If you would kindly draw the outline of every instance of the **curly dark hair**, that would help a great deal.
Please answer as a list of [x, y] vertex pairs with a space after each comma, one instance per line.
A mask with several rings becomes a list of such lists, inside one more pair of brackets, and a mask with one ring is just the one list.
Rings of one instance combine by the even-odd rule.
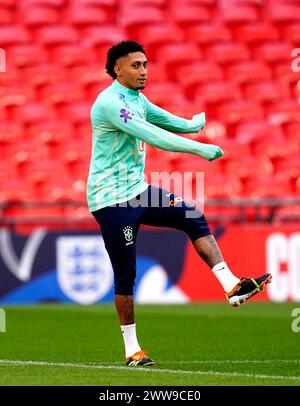
[[134, 41], [123, 41], [119, 43], [116, 43], [118, 44], [112, 46], [108, 51], [107, 55], [106, 70], [107, 74], [111, 76], [114, 80], [117, 77], [114, 68], [115, 65], [117, 60], [121, 57], [125, 56], [130, 53], [135, 52], [141, 52], [145, 54], [145, 51], [142, 45]]

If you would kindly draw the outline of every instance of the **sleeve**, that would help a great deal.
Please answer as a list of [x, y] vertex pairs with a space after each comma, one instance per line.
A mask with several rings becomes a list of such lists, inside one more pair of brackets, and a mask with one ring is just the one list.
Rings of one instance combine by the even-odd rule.
[[155, 147], [169, 151], [178, 152], [183, 152], [201, 156], [208, 160], [213, 160], [223, 155], [223, 151], [217, 146], [210, 144], [205, 144], [176, 135], [154, 125], [140, 118], [132, 113], [129, 109], [124, 107], [124, 103], [120, 100], [116, 98], [110, 98], [102, 108], [107, 121], [112, 125], [130, 136], [137, 138]]
[[164, 129], [172, 132], [185, 133], [196, 133], [203, 129], [205, 125], [205, 113], [201, 113], [193, 116], [191, 120], [184, 119], [173, 114], [159, 107], [152, 103], [144, 96], [145, 104], [146, 102], [147, 121], [155, 125]]

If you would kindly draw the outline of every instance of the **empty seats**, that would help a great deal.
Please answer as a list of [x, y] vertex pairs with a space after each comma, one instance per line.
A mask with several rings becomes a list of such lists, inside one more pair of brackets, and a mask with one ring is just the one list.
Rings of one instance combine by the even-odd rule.
[[292, 45], [286, 42], [276, 41], [271, 41], [273, 42], [268, 42], [257, 45], [254, 51], [254, 56], [259, 59], [263, 60], [270, 63], [275, 63], [283, 61], [290, 60], [290, 57], [293, 47]]
[[226, 41], [215, 44], [213, 44], [206, 49], [205, 56], [209, 59], [216, 62], [221, 64], [225, 64], [239, 61], [243, 61], [248, 60], [250, 55], [249, 51], [245, 45], [241, 43], [228, 41], [224, 42]]
[[188, 25], [185, 28], [185, 37], [187, 41], [192, 41], [197, 43], [201, 45], [208, 45], [216, 42], [230, 40], [232, 39], [232, 35], [230, 29], [219, 22], [210, 22], [207, 23]]
[[262, 107], [258, 103], [248, 100], [249, 101], [243, 100], [236, 100], [238, 101], [233, 101], [226, 103], [220, 104], [217, 108], [218, 115], [220, 120], [222, 120], [225, 124], [229, 125], [233, 125], [242, 122], [246, 121], [259, 120], [263, 119], [264, 115], [264, 111]]
[[89, 5], [85, 5], [84, 3], [77, 2], [70, 10], [68, 16], [69, 21], [73, 24], [80, 27], [85, 26], [98, 25], [107, 24], [113, 22], [113, 19], [110, 14], [106, 12], [106, 10], [102, 8]]
[[223, 73], [221, 68], [217, 64], [213, 62], [202, 61], [200, 62], [196, 62], [192, 64], [184, 65], [180, 66], [176, 71], [176, 78], [185, 88], [189, 89], [195, 85], [200, 84], [207, 84], [211, 82], [220, 81], [223, 79]]
[[169, 82], [156, 82], [148, 85], [144, 92], [147, 97], [155, 104], [162, 106], [168, 104], [184, 104], [186, 101], [184, 94], [178, 88], [175, 83]]
[[56, 9], [49, 7], [42, 7], [38, 5], [30, 4], [30, 3], [25, 7], [23, 7], [19, 14], [20, 17], [25, 26], [32, 28], [38, 27], [40, 26], [54, 24], [59, 23], [60, 16], [58, 11]]
[[279, 40], [279, 30], [275, 27], [269, 23], [265, 22], [257, 22], [250, 24], [244, 24], [239, 26], [235, 28], [235, 34], [238, 38], [242, 38], [244, 42], [248, 44], [252, 44], [257, 43], [264, 41]]
[[[198, 133], [183, 136], [202, 142], [217, 143], [224, 151], [224, 158], [210, 163], [192, 155], [163, 152], [147, 146], [146, 174], [154, 171], [205, 172], [205, 193], [208, 198], [253, 197], [279, 197], [296, 195], [300, 191], [299, 154], [300, 150], [299, 67], [297, 49], [300, 37], [300, 1], [224, 0], [122, 0], [0, 0], [0, 46], [6, 53], [7, 73], [0, 72], [0, 196], [5, 201], [16, 199], [23, 201], [36, 199], [62, 202], [66, 200], [84, 201], [91, 145], [90, 108], [97, 95], [113, 82], [104, 69], [109, 46], [130, 38], [144, 44], [149, 61], [148, 80], [144, 92], [151, 101], [182, 117], [189, 119], [195, 114], [206, 111], [207, 126]], [[86, 216], [85, 207], [69, 208], [68, 213], [79, 221]], [[33, 210], [27, 216], [41, 216], [45, 213]], [[6, 179], [4, 167], [8, 169], [12, 179]], [[286, 218], [290, 214], [283, 211], [278, 218]], [[65, 211], [63, 206], [58, 210], [53, 216]]]
[[210, 21], [211, 17], [210, 11], [205, 7], [196, 3], [175, 1], [170, 9], [170, 15], [168, 12], [168, 17], [180, 25], [189, 25], [204, 22]]
[[300, 5], [298, 4], [287, 4], [284, 2], [276, 4], [270, 4], [267, 11], [268, 11], [268, 15], [271, 21], [273, 21], [277, 23], [289, 23], [295, 21], [299, 21], [300, 9]]
[[246, 61], [242, 62], [234, 63], [227, 67], [226, 71], [229, 79], [232, 81], [242, 84], [249, 82], [255, 82], [261, 80], [266, 80], [271, 79], [272, 75], [272, 71], [270, 67], [265, 63], [261, 61], [257, 61]]
[[78, 41], [79, 37], [75, 29], [69, 25], [59, 24], [54, 25], [40, 28], [38, 34], [38, 41], [48, 46], [52, 46], [60, 44], [65, 44], [74, 43]]

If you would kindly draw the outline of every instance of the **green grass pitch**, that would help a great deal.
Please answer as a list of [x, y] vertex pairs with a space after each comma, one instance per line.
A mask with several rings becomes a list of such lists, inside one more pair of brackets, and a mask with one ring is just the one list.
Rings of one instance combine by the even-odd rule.
[[145, 385], [155, 386], [174, 385], [300, 385], [300, 334], [292, 331], [291, 326], [293, 321], [292, 310], [300, 305], [293, 303], [280, 304], [249, 302], [236, 310], [224, 302], [216, 304], [160, 305], [140, 305], [136, 307], [136, 315], [138, 335], [141, 344], [157, 362], [157, 366], [145, 368], [127, 368], [123, 360], [123, 343], [115, 311], [113, 305], [83, 306], [44, 305], [25, 307], [4, 307], [6, 314], [6, 333], [0, 333], [0, 385], [88, 385], [105, 386], [128, 385], [132, 386]]

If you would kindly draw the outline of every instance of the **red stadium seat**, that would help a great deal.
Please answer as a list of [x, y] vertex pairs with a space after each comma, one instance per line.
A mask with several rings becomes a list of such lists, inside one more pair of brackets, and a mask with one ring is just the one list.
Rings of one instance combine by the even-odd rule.
[[73, 77], [72, 79], [76, 81], [79, 85], [85, 87], [91, 84], [98, 84], [100, 89], [100, 85], [103, 81], [108, 86], [111, 82], [110, 78], [107, 74], [103, 66], [100, 64], [94, 62], [93, 64], [88, 64], [80, 66], [74, 67], [70, 71]]
[[208, 176], [212, 176], [215, 174], [222, 174], [222, 165], [220, 159], [214, 162], [210, 162], [198, 156], [181, 153], [182, 154], [176, 154], [175, 166], [175, 170], [183, 173], [186, 172], [194, 172], [192, 173], [200, 172], [204, 172], [204, 174]]
[[5, 145], [19, 142], [21, 139], [23, 134], [22, 127], [17, 123], [12, 123], [11, 121], [7, 121], [1, 120], [0, 125], [0, 145], [2, 153], [3, 153], [3, 149]]
[[186, 100], [184, 94], [179, 90], [175, 83], [169, 82], [157, 82], [152, 84], [147, 85], [147, 86], [143, 92], [154, 104], [162, 105], [171, 104], [185, 104]]
[[10, 66], [10, 68], [5, 71], [7, 72], [1, 72], [0, 79], [0, 85], [1, 87], [5, 87], [14, 86], [20, 83], [19, 76], [19, 71], [12, 66]]
[[227, 103], [222, 104], [217, 108], [217, 112], [219, 119], [223, 121], [225, 124], [230, 125], [238, 124], [240, 122], [256, 120], [261, 120], [264, 116], [264, 110], [257, 102], [253, 102], [244, 100], [238, 100], [240, 101], [235, 101]]
[[77, 103], [73, 103], [65, 107], [63, 110], [66, 115], [65, 118], [75, 124], [82, 123], [89, 121], [90, 121], [90, 117], [91, 103], [82, 101], [82, 102]]
[[60, 24], [61, 25], [56, 25], [40, 28], [37, 37], [38, 41], [48, 46], [51, 46], [61, 44], [65, 44], [74, 43], [78, 41], [78, 37], [77, 33], [75, 29], [68, 25], [64, 25]]
[[204, 55], [207, 58], [218, 63], [223, 64], [231, 63], [239, 61], [244, 61], [249, 59], [249, 51], [246, 46], [240, 43], [234, 42], [228, 42], [230, 41], [211, 45], [206, 51]]
[[287, 4], [281, 3], [283, 4], [270, 4], [269, 8], [268, 9], [268, 17], [269, 17], [271, 21], [278, 23], [289, 23], [294, 21], [299, 22], [300, 9], [300, 5], [292, 4]]
[[[200, 112], [205, 111], [205, 105], [197, 102], [197, 104], [195, 103], [189, 103], [185, 102], [184, 104], [166, 104], [164, 105], [164, 109], [180, 117], [186, 118], [187, 119], [191, 119], [195, 114], [199, 114]], [[196, 139], [198, 138], [198, 134], [193, 133], [193, 134], [189, 134], [190, 138]]]
[[284, 61], [287, 61], [291, 59], [291, 52], [293, 48], [291, 44], [284, 42], [272, 41], [274, 42], [268, 42], [260, 44], [262, 45], [257, 45], [254, 50], [254, 56], [267, 62], [272, 63], [276, 63]]
[[289, 156], [289, 158], [285, 160], [282, 160], [276, 163], [275, 168], [276, 174], [280, 174], [286, 178], [286, 179], [291, 180], [291, 179], [296, 180], [300, 177], [300, 157], [298, 153], [297, 155], [293, 156]]
[[300, 143], [300, 123], [299, 121], [297, 122], [293, 122], [287, 123], [284, 125], [284, 129], [286, 136], [289, 140], [298, 140]]
[[8, 117], [7, 110], [5, 109], [0, 109], [0, 119], [2, 120], [6, 120], [8, 118], [7, 115]]
[[[194, 86], [200, 84], [204, 85], [210, 82], [219, 81], [223, 80], [223, 73], [221, 68], [216, 64], [212, 62], [200, 62], [191, 64], [187, 66], [183, 65], [179, 67], [176, 71], [176, 78], [186, 90], [188, 93], [190, 89], [193, 94], [194, 92]], [[189, 96], [189, 94], [186, 95]]]
[[45, 25], [54, 24], [59, 23], [59, 15], [57, 10], [49, 7], [45, 7], [35, 6], [32, 5], [28, 7], [24, 7], [20, 13], [19, 13], [23, 23], [27, 26], [32, 28]]
[[111, 7], [117, 6], [117, 4], [118, 0], [72, 0], [74, 6], [75, 5], [79, 3], [79, 2], [83, 4], [95, 6], [99, 6], [104, 7], [104, 6]]
[[[101, 46], [105, 46], [112, 45], [116, 43], [126, 39], [126, 32], [120, 27], [113, 25], [101, 24], [101, 26], [96, 26], [86, 27], [82, 32], [84, 40], [87, 46], [94, 47]], [[97, 53], [97, 58], [94, 58], [98, 60], [99, 56], [98, 54]]]
[[[232, 0], [233, 2], [234, 3], [238, 5], [250, 5], [259, 7], [259, 8], [264, 6], [264, 0]], [[228, 0], [221, 0], [221, 3], [223, 6], [226, 5], [226, 1]]]
[[192, 1], [186, 0], [178, 0], [179, 2], [181, 1], [185, 2], [184, 1], [195, 4], [199, 5], [203, 5], [209, 7], [214, 7], [215, 5], [215, 0], [190, 0]]
[[136, 35], [136, 39], [144, 44], [146, 48], [147, 55], [152, 59], [153, 54], [155, 55], [154, 51], [156, 46], [164, 44], [169, 44], [173, 42], [183, 41], [183, 35], [181, 30], [176, 25], [160, 24], [156, 24], [154, 25], [146, 25], [145, 27], [141, 27], [137, 30]]
[[286, 159], [290, 156], [295, 155], [299, 150], [298, 146], [296, 142], [291, 142], [287, 143], [286, 139], [283, 137], [272, 137], [272, 140], [263, 140], [254, 146], [253, 150], [258, 157], [262, 156], [266, 156], [275, 161]]
[[240, 196], [241, 188], [241, 184], [238, 178], [233, 177], [229, 178], [228, 176], [223, 174], [219, 174], [215, 175], [214, 174], [211, 176], [205, 176], [204, 181], [205, 182], [204, 186], [205, 196], [208, 198], [227, 198], [231, 199]]
[[47, 156], [47, 150], [41, 146], [37, 145], [35, 141], [30, 139], [23, 140], [23, 139], [14, 145], [11, 143], [7, 148], [8, 153], [7, 158], [9, 158], [12, 165], [18, 170], [22, 178], [26, 178], [26, 176], [29, 173], [25, 170], [32, 161], [44, 160]]
[[164, 7], [166, 2], [166, 0], [123, 0], [123, 5], [126, 7], [135, 7], [139, 6], [148, 7]]
[[288, 99], [290, 96], [290, 92], [288, 87], [280, 84], [280, 83], [273, 81], [262, 81], [255, 83], [248, 84], [245, 88], [245, 93], [247, 98], [255, 101], [256, 100], [260, 102], [276, 102], [284, 99]]
[[139, 7], [131, 8], [130, 13], [124, 4], [121, 11], [120, 18], [121, 25], [132, 30], [130, 32], [131, 34], [137, 27], [146, 25], [147, 24], [161, 24], [165, 21], [165, 17], [163, 12], [159, 8], [151, 7]]
[[0, 0], [0, 5], [4, 7], [8, 7], [7, 8], [15, 6], [15, 0]]
[[18, 67], [22, 68], [47, 62], [48, 58], [47, 53], [44, 48], [40, 47], [38, 44], [34, 43], [35, 44], [18, 45], [11, 47], [8, 51], [8, 57], [11, 56], [15, 65]]
[[288, 205], [284, 207], [280, 207], [276, 208], [273, 219], [273, 224], [282, 224], [299, 222], [300, 220], [300, 205], [299, 205], [291, 204], [293, 205]]
[[87, 102], [89, 102], [93, 103], [96, 99], [100, 92], [102, 92], [106, 87], [110, 86], [112, 82], [110, 78], [107, 76], [106, 80], [102, 81], [100, 84], [95, 82], [94, 83], [92, 82], [88, 85], [85, 88], [85, 98]]
[[291, 42], [295, 44], [299, 44], [300, 40], [300, 24], [298, 20], [298, 23], [292, 24], [290, 24], [286, 26], [284, 31], [285, 37], [286, 40]]
[[16, 108], [15, 115], [15, 119], [22, 123], [27, 124], [32, 124], [37, 122], [41, 122], [50, 118], [54, 116], [53, 112], [50, 108], [50, 106], [43, 103], [35, 102], [29, 102], [24, 105]]
[[67, 122], [61, 122], [61, 120], [56, 120], [51, 120], [45, 121], [33, 125], [26, 131], [26, 136], [35, 141], [39, 144], [43, 144], [49, 146], [50, 148], [54, 147], [58, 144], [66, 143], [70, 138], [74, 136], [72, 126]]
[[299, 122], [300, 120], [300, 114], [299, 103], [295, 100], [286, 100], [288, 101], [283, 101], [276, 104], [276, 105], [268, 107], [269, 119], [272, 124], [280, 124], [297, 121]]
[[226, 69], [227, 74], [229, 79], [238, 83], [255, 82], [259, 80], [267, 80], [271, 79], [272, 75], [271, 69], [268, 65], [263, 62], [253, 60], [255, 61], [249, 61], [236, 63], [229, 66]]
[[77, 26], [103, 25], [112, 22], [111, 18], [106, 11], [107, 10], [97, 7], [89, 7], [81, 4], [76, 3], [69, 11], [68, 16], [69, 21], [73, 24]]
[[227, 81], [218, 81], [205, 84], [196, 85], [191, 92], [192, 92], [195, 97], [198, 94], [203, 97], [206, 103], [217, 103], [226, 101], [231, 100], [237, 100], [241, 98], [241, 93], [239, 87], [235, 83]]
[[157, 82], [161, 82], [165, 81], [170, 78], [169, 72], [167, 76], [167, 74], [166, 69], [160, 64], [156, 62], [152, 62], [148, 64], [147, 82], [150, 83]]
[[77, 102], [81, 101], [84, 97], [84, 93], [79, 86], [74, 87], [74, 83], [71, 81], [67, 81], [54, 85], [46, 86], [40, 93], [41, 97], [45, 102], [60, 108], [62, 104]]
[[[33, 200], [32, 194], [28, 184], [25, 183], [26, 178], [22, 179], [18, 178], [7, 178], [6, 182], [2, 186], [0, 190], [0, 198], [1, 202], [5, 203], [10, 202], [24, 202]], [[22, 207], [15, 211], [8, 207], [4, 212], [4, 216], [15, 216], [18, 212], [21, 217], [24, 212], [24, 208], [23, 210]]]
[[251, 144], [256, 143], [262, 140], [268, 140], [271, 138], [283, 138], [283, 132], [281, 128], [277, 125], [273, 125], [265, 121], [256, 121], [249, 123], [243, 123], [237, 126], [236, 131], [236, 135], [235, 139], [240, 143], [247, 144]]
[[259, 17], [257, 11], [254, 7], [249, 6], [231, 5], [230, 2], [227, 2], [225, 7], [221, 8], [220, 9], [221, 18], [228, 24], [234, 24], [248, 22], [254, 22], [259, 20]]
[[[174, 170], [173, 169], [170, 159], [166, 159], [165, 155], [163, 160], [157, 155], [155, 156], [149, 156], [149, 160], [147, 157], [145, 168], [146, 174], [148, 178], [148, 183], [151, 179], [151, 175], [152, 177], [153, 172], [165, 172], [170, 173]], [[154, 181], [153, 177], [151, 181]]]
[[299, 72], [291, 70], [291, 61], [289, 61], [282, 64], [276, 64], [275, 68], [274, 68], [277, 81], [280, 83], [287, 84], [294, 86], [298, 83], [299, 79]]
[[23, 74], [27, 84], [29, 84], [33, 88], [39, 88], [43, 86], [51, 85], [55, 85], [60, 83], [64, 81], [65, 79], [66, 72], [54, 63], [46, 63], [42, 64], [34, 64], [33, 66], [29, 66], [24, 69], [24, 74]]
[[218, 140], [217, 141], [218, 144], [224, 152], [224, 157], [222, 158], [225, 162], [232, 159], [249, 156], [251, 155], [251, 150], [249, 145], [245, 144], [239, 144], [236, 140], [224, 137]]
[[226, 168], [226, 172], [228, 176], [237, 175], [243, 182], [254, 174], [258, 173], [261, 178], [273, 172], [273, 167], [268, 158], [260, 159], [252, 155], [246, 155], [244, 156], [237, 156], [232, 159], [227, 160], [225, 168]]
[[1, 26], [0, 29], [0, 33], [1, 45], [2, 47], [6, 47], [11, 45], [16, 44], [28, 43], [30, 40], [30, 35], [28, 31], [20, 25], [9, 25], [5, 26]]
[[12, 86], [4, 88], [0, 91], [0, 108], [2, 107], [3, 108], [13, 106], [20, 106], [24, 105], [27, 101], [33, 98], [33, 91], [29, 86], [19, 85], [17, 86]]
[[232, 35], [230, 31], [226, 26], [219, 23], [203, 23], [203, 24], [188, 26], [185, 29], [185, 36], [187, 41], [192, 41], [202, 45], [208, 45], [215, 42], [228, 41], [232, 39]]
[[1, 6], [1, 2], [0, 5], [0, 24], [10, 24], [14, 22], [14, 16], [11, 10], [8, 9]]
[[65, 0], [19, 0], [19, 7], [21, 8], [26, 7], [29, 5], [35, 5], [39, 6], [41, 5], [56, 8], [64, 7], [65, 5]]
[[237, 37], [242, 39], [244, 43], [245, 42], [250, 44], [254, 43], [258, 43], [264, 41], [270, 41], [279, 39], [279, 31], [274, 26], [269, 23], [265, 22], [257, 22], [259, 23], [245, 24], [241, 25], [235, 28], [235, 33]]
[[193, 4], [194, 3], [175, 2], [169, 11], [168, 15], [169, 19], [175, 22], [181, 26], [195, 24], [210, 21], [211, 17], [210, 11], [205, 7]]
[[60, 65], [68, 67], [76, 65], [85, 65], [95, 61], [97, 59], [97, 55], [96, 51], [92, 48], [80, 45], [74, 44], [70, 44], [66, 45], [61, 45], [54, 47], [51, 51], [51, 53], [53, 60], [57, 61]]
[[[71, 179], [67, 175], [62, 161], [54, 158], [55, 159], [46, 159], [35, 161], [31, 161], [28, 165], [27, 169], [28, 173], [28, 180], [33, 187], [38, 188], [42, 192], [47, 190], [50, 183], [62, 184], [66, 183], [66, 181], [70, 183]], [[64, 173], [64, 179], [62, 179], [61, 174]]]
[[160, 63], [164, 65], [172, 65], [173, 69], [177, 68], [179, 64], [194, 62], [200, 61], [201, 55], [200, 51], [196, 45], [191, 43], [175, 43], [168, 45], [164, 45], [157, 47], [156, 52], [156, 57], [159, 58]]
[[243, 193], [248, 197], [253, 198], [283, 198], [293, 196], [293, 190], [291, 184], [286, 181], [282, 176], [273, 175], [261, 177], [257, 176], [247, 179]]
[[[240, 6], [254, 6], [259, 7], [264, 6], [264, 0], [231, 0], [229, 6], [235, 7]], [[219, 0], [218, 3], [220, 8], [225, 8], [227, 5], [228, 7], [228, 0]]]

